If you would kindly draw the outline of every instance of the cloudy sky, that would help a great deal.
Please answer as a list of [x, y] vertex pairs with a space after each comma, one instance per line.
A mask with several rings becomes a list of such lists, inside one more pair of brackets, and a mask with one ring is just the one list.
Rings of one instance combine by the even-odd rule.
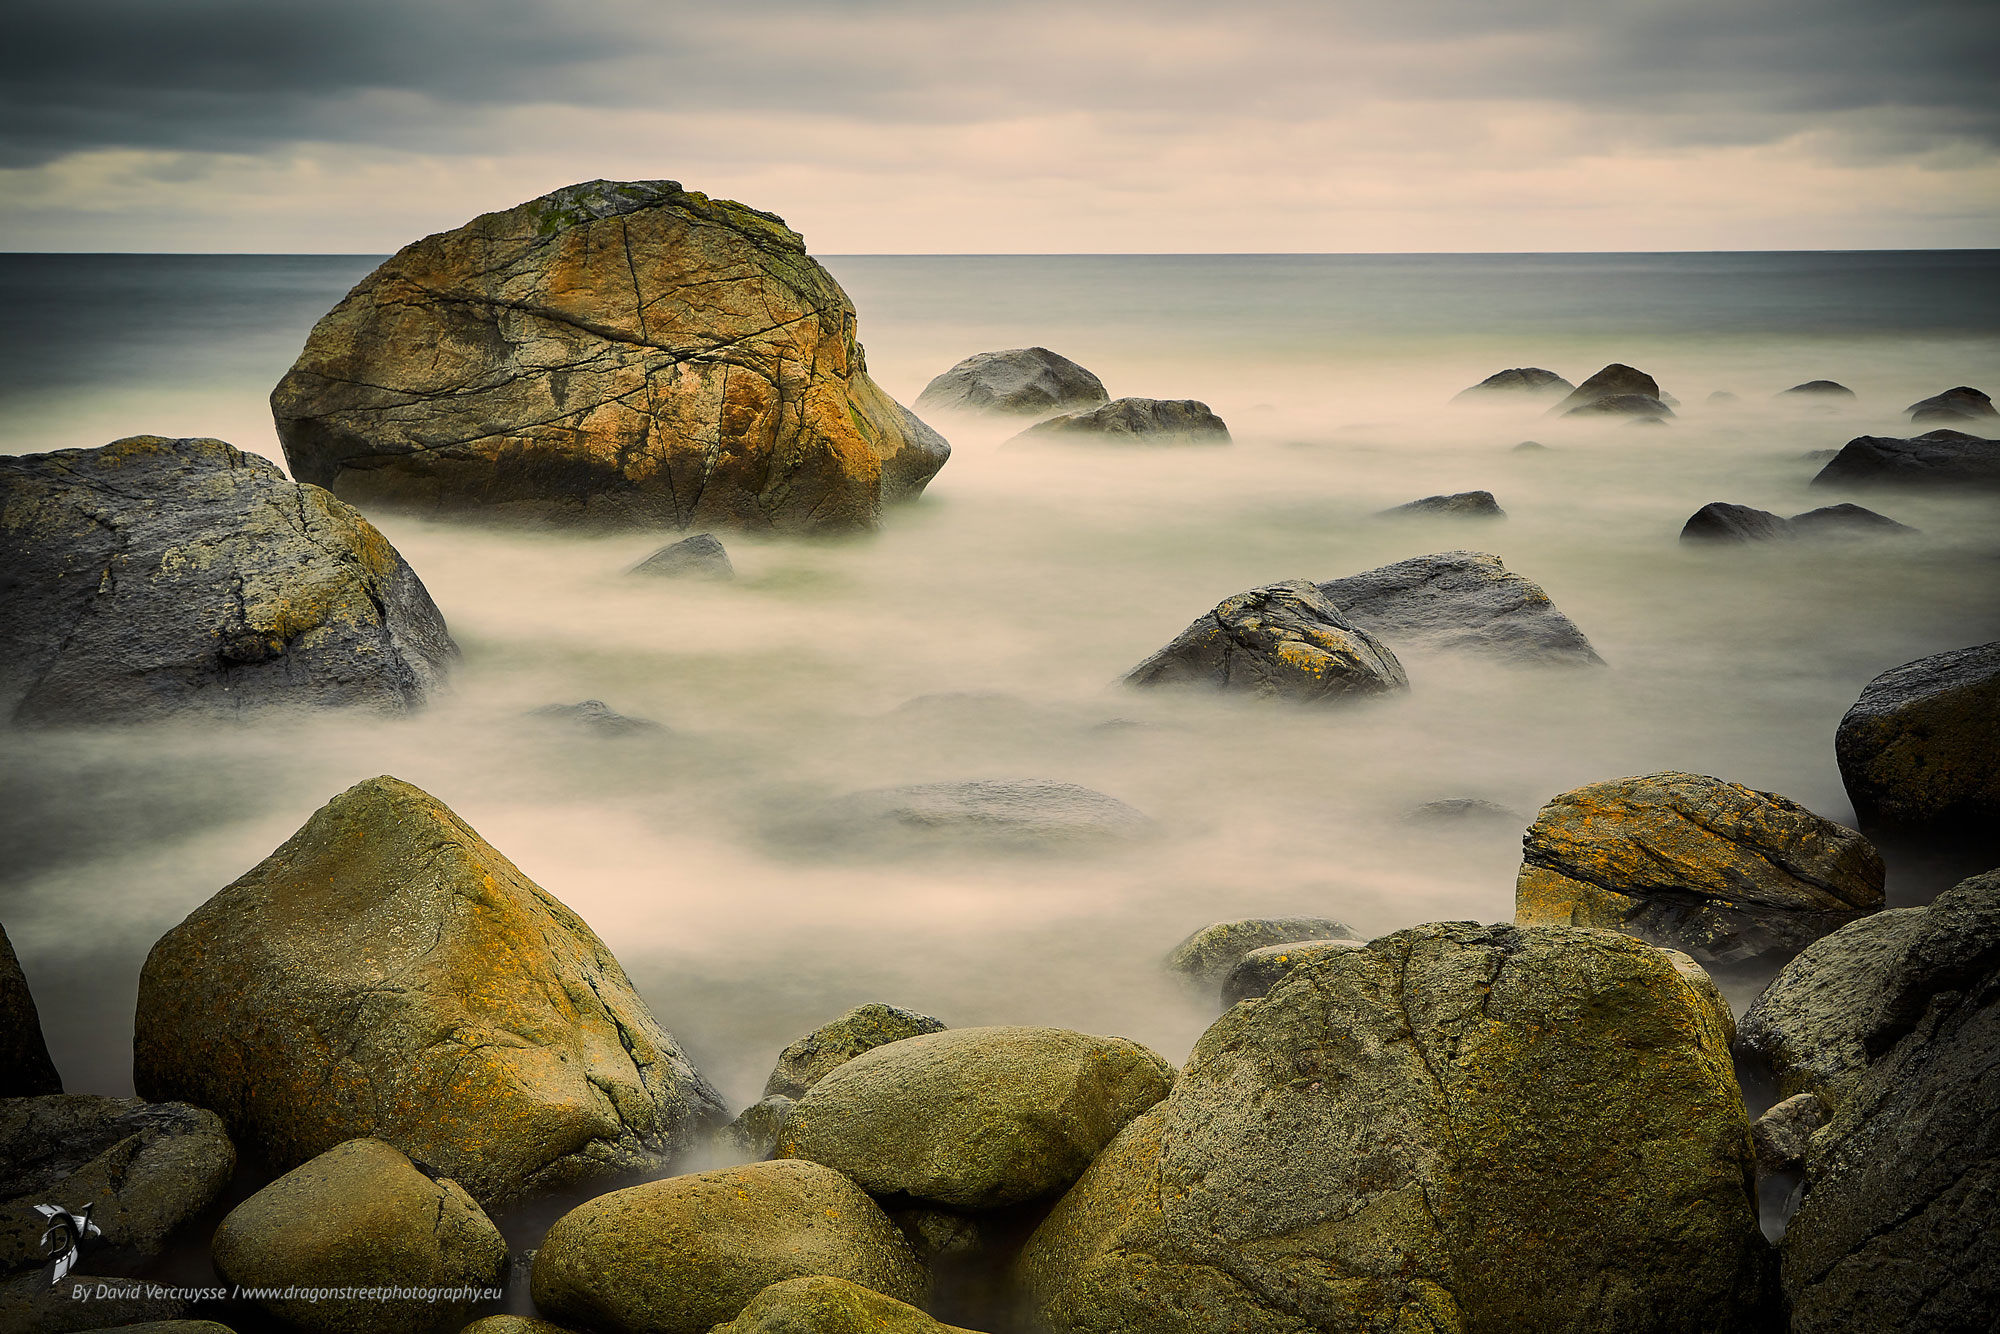
[[578, 179], [665, 177], [783, 214], [822, 253], [1760, 249], [2000, 246], [2000, 4], [1979, 0], [1246, 0], [1237, 4], [1011, 0], [276, 0], [68, 0], [13, 7], [0, 57], [0, 249], [378, 252]]

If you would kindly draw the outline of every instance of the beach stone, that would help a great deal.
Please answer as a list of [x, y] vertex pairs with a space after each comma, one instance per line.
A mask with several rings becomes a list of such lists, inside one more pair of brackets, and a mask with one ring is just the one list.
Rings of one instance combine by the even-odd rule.
[[0, 457], [0, 691], [0, 713], [24, 723], [110, 723], [146, 720], [190, 710], [235, 713], [265, 706], [353, 706], [393, 712], [417, 708], [441, 683], [458, 654], [439, 613], [417, 575], [368, 519], [318, 487], [295, 485], [273, 463], [218, 440], [134, 436], [97, 448]]
[[1747, 542], [1791, 538], [1792, 534], [1789, 521], [1778, 515], [1746, 506], [1723, 502], [1711, 502], [1692, 515], [1683, 527], [1680, 537], [1682, 542]]
[[1751, 1126], [1752, 1141], [1760, 1171], [1768, 1174], [1801, 1170], [1812, 1134], [1826, 1123], [1827, 1107], [1815, 1093], [1798, 1093], [1775, 1105], [1754, 1121]]
[[1464, 1334], [1759, 1330], [1768, 1250], [1756, 1226], [1748, 1127], [1714, 1003], [1662, 951], [1610, 932], [1445, 923], [1417, 927], [1302, 964], [1261, 999], [1231, 1008], [1201, 1037], [1169, 1096], [1122, 1131], [1035, 1232], [1016, 1267], [1037, 1328], [1070, 1332], [1380, 1330]]
[[845, 1174], [873, 1195], [903, 1197], [959, 1209], [992, 1209], [1046, 1197], [1065, 1190], [1123, 1125], [1165, 1095], [1173, 1079], [1172, 1068], [1137, 1043], [1052, 1028], [989, 1027], [946, 1030], [874, 1048], [835, 1068], [808, 1090], [786, 1116], [778, 1141], [778, 1156], [811, 1160]]
[[1317, 585], [1320, 592], [1353, 623], [1390, 644], [1436, 651], [1466, 653], [1516, 665], [1604, 665], [1582, 631], [1557, 608], [1539, 585], [1507, 569], [1498, 555], [1461, 549], [1420, 556]]
[[1939, 421], [1975, 421], [2000, 415], [1987, 394], [1969, 386], [1959, 386], [1910, 405], [1904, 410], [1912, 422]]
[[271, 402], [291, 473], [359, 503], [597, 523], [823, 531], [874, 527], [884, 503], [917, 495], [949, 456], [949, 444], [871, 381], [848, 297], [777, 216], [682, 189], [676, 181], [578, 183], [410, 244], [381, 265], [320, 320]]
[[1835, 381], [1820, 379], [1802, 383], [1778, 392], [1777, 397], [1796, 396], [1823, 399], [1830, 398], [1851, 399], [1856, 398], [1854, 391]]
[[533, 709], [528, 716], [566, 724], [585, 732], [604, 737], [617, 737], [648, 734], [665, 734], [668, 729], [654, 720], [623, 715], [613, 710], [602, 701], [593, 699], [570, 704], [553, 704]]
[[1382, 511], [1383, 515], [1444, 515], [1464, 517], [1503, 518], [1505, 514], [1490, 491], [1470, 491], [1462, 493], [1430, 496]]
[[712, 1334], [973, 1334], [961, 1327], [942, 1324], [920, 1309], [840, 1278], [821, 1275], [789, 1280], [775, 1284], [758, 1294], [732, 1322], [716, 1326]]
[[714, 580], [734, 579], [734, 570], [722, 542], [712, 534], [703, 533], [691, 536], [658, 549], [632, 569], [631, 573], [653, 577], [688, 578]]
[[1320, 917], [1280, 917], [1235, 920], [1211, 924], [1191, 934], [1168, 954], [1165, 966], [1207, 987], [1219, 986], [1248, 954], [1260, 949], [1309, 941], [1355, 938], [1356, 931], [1341, 921]]
[[867, 1051], [891, 1042], [946, 1030], [947, 1025], [934, 1017], [901, 1007], [880, 1003], [867, 1003], [850, 1009], [835, 1020], [812, 1031], [782, 1050], [765, 1087], [765, 1095], [780, 1094], [797, 1099], [833, 1069]]
[[1563, 417], [1606, 416], [1621, 416], [1635, 419], [1635, 423], [1642, 422], [1655, 424], [1675, 415], [1671, 408], [1658, 398], [1643, 394], [1614, 394], [1590, 399], [1564, 411]]
[[1221, 997], [1225, 1006], [1264, 996], [1284, 977], [1304, 963], [1327, 954], [1365, 948], [1367, 943], [1351, 937], [1302, 941], [1292, 944], [1269, 946], [1254, 950], [1245, 955], [1230, 972], [1221, 989]]
[[62, 1093], [62, 1082], [46, 1047], [36, 1004], [4, 927], [0, 925], [0, 1098], [15, 1098]]
[[983, 780], [924, 784], [860, 791], [826, 802], [807, 817], [788, 823], [782, 835], [797, 847], [819, 852], [841, 848], [893, 853], [970, 848], [1022, 852], [1076, 848], [1130, 841], [1152, 829], [1152, 821], [1133, 807], [1106, 794], [1076, 784], [1039, 780]]
[[[455, 1181], [433, 1178], [381, 1140], [365, 1138], [345, 1142], [282, 1176], [233, 1209], [217, 1229], [211, 1246], [216, 1268], [227, 1281], [246, 1288], [315, 1287], [497, 1289], [508, 1259], [507, 1244], [490, 1219]], [[410, 1334], [459, 1329], [481, 1298], [381, 1299], [367, 1296], [286, 1299], [266, 1296], [252, 1299], [254, 1305], [291, 1328], [323, 1334]]]
[[1414, 808], [1404, 817], [1407, 822], [1431, 825], [1518, 824], [1522, 818], [1515, 811], [1493, 802], [1475, 798], [1446, 798], [1425, 803]]
[[2000, 439], [1985, 439], [1953, 430], [1936, 430], [1908, 439], [1863, 436], [1852, 439], [1813, 477], [1811, 485], [1879, 485], [2000, 487]]
[[869, 1196], [840, 1173], [813, 1162], [780, 1159], [659, 1180], [596, 1197], [564, 1215], [550, 1229], [533, 1262], [532, 1296], [538, 1309], [558, 1323], [611, 1334], [705, 1334], [715, 1326], [734, 1319], [768, 1286], [791, 1279], [823, 1275], [844, 1279], [901, 1302], [920, 1303], [928, 1280], [902, 1234]]
[[1527, 367], [1503, 370], [1454, 395], [1454, 402], [1475, 401], [1498, 397], [1512, 397], [1534, 395], [1552, 396], [1571, 392], [1575, 387], [1561, 376], [1542, 368]]
[[0, 1100], [0, 1248], [0, 1274], [36, 1269], [44, 1263], [41, 1239], [48, 1222], [33, 1206], [49, 1203], [88, 1217], [102, 1232], [82, 1249], [81, 1264], [101, 1263], [106, 1256], [143, 1259], [159, 1255], [170, 1237], [214, 1202], [230, 1182], [237, 1156], [221, 1120], [214, 1113], [178, 1102], [148, 1103], [135, 1098], [53, 1094]]
[[1141, 398], [1120, 398], [1088, 411], [1068, 413], [1039, 422], [1013, 437], [1008, 443], [1059, 440], [1092, 440], [1116, 443], [1182, 443], [1227, 444], [1232, 441], [1225, 423], [1203, 403], [1193, 400], [1160, 400]]
[[735, 1119], [719, 1133], [721, 1140], [745, 1160], [756, 1161], [770, 1158], [774, 1152], [780, 1127], [795, 1101], [793, 1097], [782, 1094], [768, 1094], [739, 1113]]
[[1915, 534], [1917, 530], [1866, 508], [1848, 502], [1813, 510], [1792, 516], [1789, 522], [1793, 533], [1800, 536], [1821, 537], [1876, 536], [1888, 534]]
[[973, 412], [1013, 415], [1044, 415], [1091, 409], [1110, 400], [1099, 378], [1078, 364], [1043, 347], [976, 353], [930, 381], [915, 402], [919, 410]]
[[1201, 686], [1305, 704], [1407, 690], [1408, 678], [1395, 654], [1367, 630], [1352, 621], [1308, 580], [1291, 580], [1255, 588], [1226, 599], [1123, 678], [1131, 686]]
[[435, 797], [392, 777], [360, 782], [325, 805], [275, 853], [203, 904], [155, 945], [140, 976], [134, 1080], [146, 1097], [189, 1100], [219, 1112], [235, 1137], [282, 1171], [348, 1140], [373, 1135], [457, 1182], [484, 1204], [659, 1167], [725, 1116], [720, 1099], [638, 997], [616, 959], [582, 920], [523, 874]]
[[1874, 677], [1840, 721], [1834, 746], [1843, 782], [1863, 829], [2000, 844], [2000, 709], [2000, 641], [1928, 656]]
[[1516, 922], [1523, 925], [1568, 925], [1621, 931], [1688, 954], [1702, 964], [1786, 961], [1813, 941], [1882, 906], [1885, 872], [1882, 859], [1868, 840], [1782, 797], [1703, 775], [1669, 771], [1587, 785], [1559, 795], [1543, 807], [1524, 836], [1523, 860], [1516, 884]]
[[1606, 399], [1620, 397], [1649, 399], [1665, 407], [1661, 390], [1653, 377], [1632, 367], [1617, 363], [1610, 363], [1584, 381], [1550, 410], [1550, 416], [1567, 416], [1579, 409]]

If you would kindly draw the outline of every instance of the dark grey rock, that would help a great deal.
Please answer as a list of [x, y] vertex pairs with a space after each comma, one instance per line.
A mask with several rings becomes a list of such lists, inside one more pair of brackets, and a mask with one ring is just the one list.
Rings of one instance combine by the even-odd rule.
[[919, 409], [1038, 416], [1089, 409], [1107, 402], [1109, 397], [1099, 378], [1078, 364], [1047, 349], [1034, 347], [974, 354], [930, 381], [915, 403]]
[[1860, 437], [1851, 440], [1812, 478], [1812, 485], [1878, 485], [2000, 487], [2000, 440], [1980, 438], [1953, 430], [1935, 430], [1914, 438]]
[[1787, 539], [1793, 535], [1788, 521], [1781, 516], [1746, 506], [1723, 502], [1712, 502], [1699, 509], [1686, 523], [1679, 537], [1684, 542], [1744, 542]]
[[98, 448], [0, 458], [0, 711], [23, 723], [125, 722], [192, 710], [231, 712], [280, 704], [411, 710], [441, 683], [457, 652], [423, 584], [384, 537], [360, 514], [319, 487], [289, 482], [274, 464], [217, 440], [138, 436]]
[[62, 1082], [47, 1050], [33, 996], [4, 927], [0, 925], [0, 1099], [62, 1093]]
[[1123, 678], [1130, 686], [1198, 686], [1301, 702], [1320, 702], [1408, 689], [1407, 675], [1395, 655], [1370, 633], [1349, 620], [1310, 581], [1294, 580], [1259, 587], [1228, 598]]
[[1912, 422], [1939, 421], [1973, 421], [2000, 416], [1986, 393], [1968, 386], [1960, 386], [1910, 405], [1905, 410]]
[[909, 1009], [881, 1003], [870, 1003], [855, 1007], [784, 1048], [765, 1086], [766, 1095], [780, 1094], [793, 1098], [800, 1097], [830, 1071], [868, 1050], [893, 1042], [947, 1029], [941, 1020]]
[[1487, 518], [1504, 518], [1505, 514], [1491, 492], [1482, 490], [1427, 497], [1382, 511], [1383, 515], [1400, 516], [1441, 515]]
[[1551, 416], [1564, 416], [1590, 404], [1614, 397], [1644, 397], [1665, 406], [1663, 396], [1657, 382], [1650, 375], [1620, 363], [1611, 363], [1591, 376], [1550, 410]]
[[1407, 822], [1429, 825], [1509, 824], [1519, 825], [1523, 819], [1518, 813], [1491, 801], [1473, 798], [1448, 798], [1425, 803], [1411, 810], [1405, 817]]
[[1866, 508], [1848, 502], [1814, 509], [1791, 517], [1790, 524], [1794, 535], [1814, 537], [1842, 537], [1916, 534], [1917, 530]]
[[593, 699], [570, 704], [552, 704], [532, 710], [528, 716], [565, 724], [599, 736], [610, 737], [665, 733], [668, 729], [654, 720], [623, 715], [613, 710], [602, 701]]
[[1264, 947], [1248, 952], [1228, 974], [1221, 989], [1221, 998], [1224, 1006], [1233, 1005], [1243, 1000], [1261, 998], [1299, 966], [1325, 955], [1366, 948], [1367, 943], [1351, 937], [1313, 940]]
[[763, 1160], [771, 1157], [783, 1119], [795, 1102], [793, 1097], [782, 1094], [768, 1094], [738, 1114], [734, 1120], [719, 1133], [723, 1145], [729, 1150], [747, 1160]]
[[1751, 1136], [1760, 1171], [1766, 1173], [1792, 1172], [1802, 1168], [1812, 1134], [1825, 1124], [1828, 1114], [1826, 1106], [1814, 1093], [1799, 1093], [1775, 1105], [1751, 1124]]
[[1620, 416], [1633, 418], [1638, 421], [1658, 422], [1675, 415], [1671, 408], [1657, 397], [1640, 394], [1617, 394], [1595, 398], [1568, 409], [1562, 414], [1566, 417], [1601, 416]]
[[1512, 451], [1517, 453], [1526, 452], [1532, 453], [1537, 452], [1548, 452], [1548, 447], [1537, 441], [1531, 440], [1526, 440], [1518, 443], [1512, 447]]
[[1071, 413], [1045, 420], [1016, 435], [1009, 443], [1060, 440], [1097, 440], [1113, 442], [1228, 444], [1231, 440], [1226, 424], [1203, 403], [1193, 400], [1160, 400], [1141, 398], [1119, 398], [1093, 410]]
[[1821, 379], [1805, 382], [1780, 391], [1776, 397], [1796, 396], [1822, 399], [1831, 398], [1852, 399], [1857, 396], [1851, 389], [1834, 381]]
[[1498, 555], [1462, 550], [1420, 556], [1318, 585], [1319, 591], [1353, 623], [1393, 646], [1468, 653], [1517, 664], [1603, 664], [1582, 631], [1555, 607], [1540, 585], [1507, 570]]
[[833, 800], [787, 826], [782, 835], [803, 850], [917, 851], [963, 847], [1021, 851], [1068, 849], [1137, 839], [1152, 828], [1150, 819], [1126, 803], [1080, 785], [1049, 780], [978, 780], [924, 784], [861, 791]]
[[1168, 968], [1208, 987], [1219, 986], [1248, 954], [1259, 949], [1313, 940], [1354, 938], [1356, 934], [1346, 923], [1317, 916], [1243, 919], [1212, 924], [1193, 933], [1172, 950], [1165, 961]]
[[1840, 721], [1834, 742], [1843, 783], [1863, 828], [1973, 840], [1982, 844], [2000, 844], [2000, 641], [1929, 656], [1890, 670], [1872, 680]]
[[1817, 462], [1823, 462], [1837, 456], [1839, 451], [1835, 449], [1824, 449], [1805, 452], [1798, 456], [1802, 461]]
[[1572, 391], [1574, 387], [1569, 381], [1551, 371], [1539, 368], [1514, 368], [1498, 372], [1455, 395], [1453, 402], [1475, 401], [1498, 397], [1531, 396], [1551, 396]]
[[725, 580], [734, 578], [733, 566], [721, 541], [712, 534], [704, 533], [691, 536], [658, 549], [631, 570], [632, 574], [661, 577]]

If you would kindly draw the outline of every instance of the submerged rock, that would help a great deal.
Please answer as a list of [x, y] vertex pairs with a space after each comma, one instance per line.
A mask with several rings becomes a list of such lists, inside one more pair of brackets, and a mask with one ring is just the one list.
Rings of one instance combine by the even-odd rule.
[[1669, 771], [1587, 785], [1559, 795], [1543, 807], [1526, 833], [1516, 889], [1516, 921], [1524, 926], [1557, 924], [1618, 930], [1687, 954], [1704, 964], [1787, 960], [1812, 941], [1882, 906], [1885, 869], [1869, 841], [1783, 797], [1705, 776]]
[[852, 1008], [833, 1021], [818, 1028], [783, 1049], [765, 1087], [765, 1095], [780, 1094], [797, 1099], [829, 1072], [864, 1052], [892, 1042], [946, 1030], [944, 1022], [915, 1011], [880, 1003], [870, 1003]]
[[883, 503], [917, 495], [949, 456], [949, 445], [869, 379], [849, 298], [777, 216], [656, 181], [579, 183], [408, 245], [358, 284], [319, 324], [271, 398], [279, 436], [294, 475], [359, 501], [599, 522], [819, 530], [873, 527]]
[[1347, 939], [1356, 936], [1354, 929], [1335, 919], [1312, 917], [1247, 918], [1204, 926], [1177, 945], [1166, 957], [1166, 967], [1210, 988], [1220, 985], [1249, 953], [1264, 948], [1327, 939]]
[[1846, 399], [1856, 399], [1854, 391], [1838, 382], [1822, 379], [1805, 382], [1781, 391], [1775, 397], [1796, 396], [1823, 399], [1831, 398]]
[[1095, 409], [1048, 418], [1015, 436], [1009, 443], [1083, 439], [1116, 442], [1227, 444], [1232, 441], [1225, 423], [1203, 403], [1193, 400], [1170, 401], [1141, 398], [1119, 398]]
[[1939, 421], [1975, 421], [2000, 415], [1987, 394], [1969, 386], [1959, 386], [1910, 405], [1905, 411], [1912, 422]]
[[1225, 600], [1123, 678], [1132, 686], [1200, 686], [1301, 702], [1318, 702], [1408, 689], [1407, 677], [1396, 655], [1366, 630], [1353, 623], [1310, 581], [1292, 580], [1252, 589]]
[[1521, 818], [1517, 812], [1493, 802], [1475, 798], [1448, 798], [1425, 803], [1411, 810], [1405, 817], [1408, 822], [1433, 825], [1505, 824], [1518, 825]]
[[99, 447], [0, 459], [0, 709], [19, 723], [133, 722], [190, 710], [233, 712], [264, 706], [361, 706], [391, 711], [416, 708], [441, 684], [457, 653], [436, 606], [409, 565], [364, 517], [318, 487], [295, 485], [272, 463], [218, 440], [135, 436]]
[[3, 926], [0, 926], [0, 1099], [62, 1093], [62, 1082], [50, 1058], [40, 1024], [39, 1014], [26, 979]]
[[1490, 491], [1469, 491], [1469, 492], [1430, 496], [1382, 511], [1384, 515], [1446, 515], [1466, 517], [1504, 518], [1505, 514]]
[[1622, 1334], [1758, 1330], [1767, 1252], [1752, 1205], [1750, 1140], [1723, 1028], [1709, 997], [1660, 950], [1604, 932], [1452, 924], [1425, 925], [1301, 965], [1263, 998], [1231, 1009], [1202, 1037], [1168, 1097], [1121, 1132], [1033, 1235], [1016, 1268], [1038, 1328], [1070, 1332], [1376, 1330]]
[[1357, 625], [1393, 645], [1472, 654], [1518, 665], [1567, 664], [1604, 664], [1580, 629], [1556, 608], [1539, 585], [1506, 569], [1499, 556], [1476, 551], [1450, 551], [1421, 556], [1317, 585], [1320, 592]]
[[1268, 946], [1248, 952], [1230, 972], [1221, 989], [1221, 999], [1225, 1006], [1266, 995], [1279, 981], [1304, 964], [1327, 954], [1366, 948], [1365, 942], [1350, 937], [1309, 940], [1289, 944]]
[[965, 359], [930, 381], [915, 402], [922, 410], [982, 412], [1011, 415], [1044, 415], [1091, 409], [1110, 400], [1099, 378], [1073, 361], [1042, 347], [979, 353]]
[[1550, 410], [1550, 416], [1565, 416], [1604, 400], [1619, 397], [1649, 399], [1663, 409], [1667, 406], [1657, 382], [1650, 375], [1619, 363], [1611, 363], [1592, 375]]
[[723, 544], [712, 534], [702, 532], [658, 549], [631, 570], [631, 574], [660, 577], [726, 580], [734, 578], [734, 570]]
[[1564, 417], [1601, 416], [1620, 416], [1633, 418], [1637, 422], [1657, 423], [1675, 415], [1671, 408], [1659, 398], [1644, 394], [1614, 394], [1594, 398], [1563, 411]]
[[1789, 521], [1778, 515], [1746, 506], [1723, 502], [1711, 502], [1692, 515], [1681, 530], [1680, 539], [1684, 542], [1746, 542], [1788, 538], [1792, 535]]
[[733, 1321], [716, 1327], [710, 1334], [974, 1334], [960, 1327], [942, 1324], [918, 1308], [839, 1278], [823, 1275], [789, 1280], [764, 1289]]
[[221, 1113], [235, 1137], [283, 1170], [352, 1138], [375, 1136], [456, 1180], [482, 1203], [658, 1167], [723, 1115], [721, 1101], [635, 993], [616, 959], [582, 920], [528, 878], [434, 797], [391, 777], [360, 783], [324, 806], [281, 849], [202, 905], [154, 946], [140, 978], [134, 1081], [149, 1098], [183, 1098]]
[[1890, 670], [1872, 680], [1839, 723], [1834, 745], [1842, 779], [1863, 829], [1971, 840], [2000, 847], [2000, 641], [1929, 656]]
[[1138, 810], [1106, 794], [1076, 784], [1045, 780], [979, 780], [925, 784], [861, 791], [827, 802], [803, 819], [792, 821], [781, 831], [786, 842], [818, 852], [834, 848], [889, 852], [961, 847], [1024, 851], [1124, 842], [1150, 831], [1153, 822]]
[[1895, 534], [1915, 534], [1917, 530], [1869, 509], [1848, 502], [1819, 508], [1792, 516], [1789, 522], [1794, 533], [1801, 536], [1822, 537], [1873, 536]]
[[614, 737], [644, 734], [663, 734], [668, 729], [654, 720], [623, 715], [613, 710], [602, 701], [593, 699], [570, 704], [553, 704], [533, 709], [528, 716], [565, 724], [603, 737]]
[[1980, 438], [1954, 430], [1936, 430], [1914, 438], [1858, 437], [1849, 441], [1812, 479], [1812, 485], [1882, 485], [2000, 487], [2000, 440]]
[[1513, 446], [1511, 452], [1548, 452], [1548, 447], [1537, 441], [1531, 440], [1524, 440]]
[[1481, 401], [1498, 397], [1551, 396], [1570, 393], [1575, 388], [1570, 382], [1553, 372], [1540, 368], [1527, 367], [1503, 370], [1454, 395], [1453, 402]]

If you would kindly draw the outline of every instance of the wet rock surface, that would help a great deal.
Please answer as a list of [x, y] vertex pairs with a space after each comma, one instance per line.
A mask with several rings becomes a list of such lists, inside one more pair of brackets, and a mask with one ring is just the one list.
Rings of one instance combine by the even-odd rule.
[[1581, 630], [1553, 604], [1541, 586], [1507, 569], [1498, 555], [1462, 550], [1420, 556], [1317, 585], [1319, 591], [1351, 621], [1388, 644], [1475, 655], [1516, 665], [1602, 665], [1602, 661]]
[[1684, 542], [1746, 542], [1788, 538], [1793, 535], [1788, 520], [1776, 514], [1728, 502], [1712, 502], [1704, 506], [1688, 519], [1679, 537]]
[[1400, 691], [1409, 685], [1401, 662], [1379, 639], [1343, 614], [1318, 587], [1306, 580], [1293, 580], [1252, 589], [1229, 598], [1124, 677], [1127, 685], [1204, 687], [1290, 701], [1312, 703]]
[[1384, 516], [1407, 516], [1411, 517], [1434, 515], [1476, 518], [1505, 518], [1505, 511], [1501, 509], [1492, 493], [1488, 491], [1470, 491], [1459, 493], [1430, 496], [1382, 511]]
[[1912, 422], [1941, 421], [1973, 421], [2000, 416], [2000, 410], [1995, 409], [1989, 396], [1984, 392], [1969, 386], [1959, 386], [1910, 405], [1904, 410]]
[[2000, 641], [1933, 655], [1890, 670], [1872, 680], [1839, 723], [1834, 742], [1842, 779], [1863, 829], [1964, 840], [2000, 852], [2000, 714]]
[[2000, 487], [2000, 440], [1983, 438], [1952, 430], [1937, 430], [1911, 438], [1857, 436], [1840, 449], [1812, 479], [1812, 485], [1879, 485]]
[[1160, 400], [1140, 398], [1120, 398], [1088, 411], [1069, 413], [1042, 421], [1017, 435], [1009, 442], [1098, 441], [1113, 443], [1162, 443], [1227, 444], [1232, 441], [1226, 425], [1206, 404], [1193, 400]]
[[697, 534], [660, 548], [634, 567], [631, 573], [651, 577], [727, 580], [734, 578], [734, 568], [721, 541], [712, 534]]
[[1091, 409], [1110, 400], [1099, 378], [1070, 359], [1041, 347], [980, 353], [966, 358], [930, 381], [915, 402], [919, 410], [978, 412], [1009, 415], [1045, 415]]

